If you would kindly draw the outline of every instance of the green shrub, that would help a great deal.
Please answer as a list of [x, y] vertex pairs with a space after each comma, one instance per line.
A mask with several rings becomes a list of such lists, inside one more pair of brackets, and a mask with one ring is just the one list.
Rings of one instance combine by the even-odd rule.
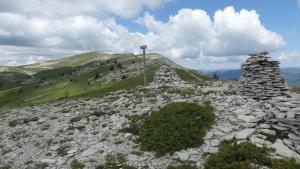
[[210, 156], [206, 161], [204, 165], [205, 169], [255, 169], [257, 168], [254, 164], [268, 167], [272, 169], [300, 169], [300, 165], [295, 163], [295, 159], [284, 160], [272, 159], [267, 155], [273, 151], [273, 149], [265, 147], [257, 147], [254, 143], [246, 142], [239, 144], [235, 142], [223, 142], [220, 147], [219, 152], [215, 154]]
[[182, 102], [180, 103], [172, 103], [167, 105], [157, 112], [153, 112], [150, 116], [146, 118], [144, 122], [141, 126], [141, 131], [140, 136], [141, 146], [142, 150], [151, 151], [155, 151], [157, 156], [161, 156], [167, 153], [171, 153], [172, 154], [176, 151], [187, 148], [199, 146], [203, 143], [203, 138], [206, 134], [210, 127], [213, 123], [214, 119], [213, 108], [209, 105], [203, 105], [201, 106], [195, 103], [186, 103]]
[[4, 166], [0, 166], [0, 169], [11, 169], [11, 166], [10, 165], [6, 165]]
[[100, 165], [95, 168], [97, 169], [136, 169], [135, 167], [129, 166], [125, 164], [126, 162], [126, 160], [122, 154], [117, 154], [116, 156], [108, 155], [106, 157], [106, 161], [104, 165]]
[[10, 120], [9, 125], [10, 127], [14, 127], [18, 125], [20, 122], [20, 120], [16, 119], [11, 121]]
[[173, 166], [168, 166], [167, 169], [197, 169], [197, 167], [192, 165], [188, 165], [187, 163], [187, 165]]
[[34, 165], [34, 169], [44, 169], [48, 167], [48, 164], [46, 163], [39, 162]]
[[73, 169], [82, 169], [86, 166], [85, 165], [81, 163], [76, 160], [74, 160], [73, 162], [72, 160], [71, 167]]
[[81, 116], [76, 116], [78, 117], [74, 117], [70, 119], [70, 122], [73, 123], [80, 121], [80, 120], [85, 117]]
[[139, 135], [140, 133], [140, 128], [142, 123], [146, 116], [144, 115], [133, 115], [131, 116], [127, 116], [127, 117], [130, 121], [130, 125], [129, 127], [125, 127], [119, 130], [119, 132], [126, 133], [132, 133], [134, 135]]
[[106, 115], [106, 113], [101, 111], [96, 111], [92, 113], [91, 116], [101, 117], [102, 116]]
[[272, 169], [300, 169], [300, 164], [297, 164], [295, 160], [296, 159], [291, 158], [293, 159], [273, 159], [272, 162]]
[[62, 145], [59, 149], [58, 148], [57, 154], [61, 156], [63, 156], [67, 155], [67, 153], [69, 150], [71, 146], [67, 144]]

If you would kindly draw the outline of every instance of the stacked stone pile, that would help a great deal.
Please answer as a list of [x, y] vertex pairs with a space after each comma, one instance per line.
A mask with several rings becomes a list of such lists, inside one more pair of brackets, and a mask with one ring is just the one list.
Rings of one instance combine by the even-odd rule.
[[259, 100], [267, 100], [273, 97], [283, 96], [287, 95], [286, 93], [288, 89], [286, 88], [284, 79], [280, 72], [279, 63], [278, 61], [270, 60], [270, 57], [266, 56], [269, 53], [265, 52], [261, 52], [263, 53], [250, 54], [251, 57], [247, 59], [245, 63], [242, 66], [242, 74], [239, 80], [238, 85], [238, 92], [240, 95], [247, 96]]
[[164, 64], [164, 65], [161, 66], [159, 71], [157, 71], [155, 77], [154, 76], [154, 81], [152, 85], [156, 87], [163, 86], [172, 86], [183, 87], [187, 87], [191, 85], [187, 84], [182, 80], [181, 80], [175, 72], [175, 71], [170, 68], [169, 66]]

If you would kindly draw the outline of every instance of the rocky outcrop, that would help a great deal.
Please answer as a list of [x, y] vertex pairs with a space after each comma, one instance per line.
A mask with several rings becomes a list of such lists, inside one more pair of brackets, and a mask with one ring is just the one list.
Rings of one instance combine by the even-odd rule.
[[282, 96], [286, 96], [287, 88], [285, 84], [285, 80], [281, 74], [279, 67], [279, 61], [270, 60], [270, 57], [266, 56], [269, 53], [265, 52], [261, 52], [263, 53], [250, 54], [251, 57], [247, 59], [245, 63], [243, 63], [241, 67], [242, 73], [238, 83], [238, 93], [241, 95], [250, 97], [255, 99], [262, 100], [266, 100], [275, 97]]
[[[178, 164], [180, 160], [193, 162], [198, 166], [202, 166], [208, 154], [217, 153], [221, 141], [235, 139], [241, 142], [249, 140], [259, 146], [275, 147], [276, 151], [272, 156], [279, 157], [296, 157], [299, 161], [299, 131], [291, 121], [299, 120], [300, 97], [287, 98], [281, 97], [266, 101], [258, 101], [251, 98], [238, 95], [228, 91], [235, 89], [232, 82], [215, 82], [209, 86], [192, 85], [182, 81], [169, 65], [164, 65], [156, 72], [153, 83], [146, 87], [139, 87], [133, 90], [115, 92], [99, 98], [71, 100], [8, 110], [0, 110], [0, 164], [9, 164], [14, 168], [32, 167], [37, 163], [47, 163], [49, 168], [69, 168], [72, 161], [76, 159], [88, 168], [94, 168], [98, 165], [104, 163], [106, 155], [123, 155], [127, 164], [139, 168], [164, 169], [170, 164], [174, 165]], [[138, 137], [129, 131], [121, 131], [125, 128], [130, 127], [130, 115], [145, 115], [171, 102], [195, 102], [200, 104], [209, 100], [215, 109], [215, 122], [204, 138], [204, 145], [175, 152], [173, 155], [167, 155], [157, 158], [153, 152], [141, 152], [136, 141]], [[279, 129], [288, 136], [284, 138], [276, 136]], [[268, 135], [278, 137], [273, 143], [267, 139]]]

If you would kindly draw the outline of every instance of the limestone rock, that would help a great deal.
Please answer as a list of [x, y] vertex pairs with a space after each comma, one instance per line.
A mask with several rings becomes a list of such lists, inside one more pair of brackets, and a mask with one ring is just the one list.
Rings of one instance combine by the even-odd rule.
[[238, 140], [242, 140], [246, 139], [252, 135], [255, 131], [255, 129], [249, 128], [250, 129], [245, 129], [238, 132], [236, 134], [235, 138]]

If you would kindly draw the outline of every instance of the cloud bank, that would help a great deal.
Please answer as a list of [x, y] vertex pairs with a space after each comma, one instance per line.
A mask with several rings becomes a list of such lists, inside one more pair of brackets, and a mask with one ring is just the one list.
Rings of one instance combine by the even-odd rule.
[[[237, 65], [244, 57], [240, 56], [253, 52], [267, 50], [272, 52], [277, 50], [284, 46], [284, 40], [280, 35], [264, 27], [256, 11], [245, 10], [237, 11], [232, 7], [228, 7], [223, 10], [217, 10], [212, 18], [204, 11], [199, 9], [180, 9], [177, 14], [169, 17], [169, 20], [165, 22], [158, 20], [151, 14], [146, 12], [143, 17], [138, 17], [143, 9], [154, 9], [160, 7], [171, 0], [146, 1], [148, 0], [124, 0], [100, 1], [92, 0], [88, 2], [76, 0], [72, 1], [57, 1], [31, 0], [24, 2], [21, 0], [14, 1], [0, 1], [0, 64], [11, 65], [30, 63], [46, 60], [57, 57], [92, 50], [122, 52], [130, 52], [139, 53], [139, 45], [146, 43], [149, 47], [149, 51], [158, 52], [174, 60], [178, 63], [193, 68], [201, 68], [208, 65], [212, 68], [223, 68]], [[146, 33], [132, 32], [126, 27], [118, 23], [115, 18], [116, 16], [125, 18], [129, 18], [147, 29]], [[30, 9], [33, 5], [36, 8]]]

